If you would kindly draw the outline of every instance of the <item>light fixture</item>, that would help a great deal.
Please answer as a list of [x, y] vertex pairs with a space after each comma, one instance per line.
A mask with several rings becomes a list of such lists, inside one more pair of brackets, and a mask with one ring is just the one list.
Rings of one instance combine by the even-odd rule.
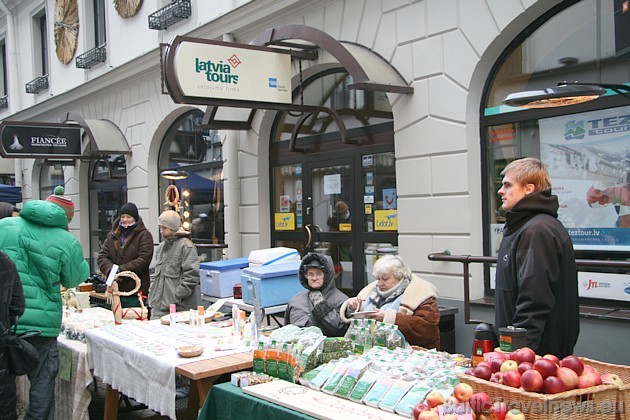
[[510, 106], [526, 108], [547, 108], [573, 105], [597, 99], [606, 93], [606, 89], [610, 89], [619, 94], [630, 99], [630, 87], [622, 84], [589, 83], [569, 82], [560, 82], [557, 87], [552, 87], [541, 90], [527, 91], [513, 93], [507, 96], [503, 101], [503, 103]]
[[165, 170], [160, 173], [160, 176], [168, 180], [174, 181], [177, 180], [182, 180], [188, 178], [189, 174], [185, 171], [177, 170]]

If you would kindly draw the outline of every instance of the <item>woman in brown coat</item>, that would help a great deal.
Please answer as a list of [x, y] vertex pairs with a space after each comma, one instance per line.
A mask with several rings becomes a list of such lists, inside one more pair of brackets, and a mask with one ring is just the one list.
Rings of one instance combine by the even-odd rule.
[[[154, 250], [153, 238], [151, 233], [146, 229], [135, 204], [127, 203], [121, 207], [120, 216], [115, 222], [111, 232], [109, 232], [106, 239], [102, 245], [97, 260], [98, 266], [103, 275], [108, 276], [114, 264], [119, 266], [118, 271], [132, 271], [141, 279], [141, 291], [144, 296], [148, 296], [150, 280], [149, 273], [149, 266], [151, 262]], [[140, 306], [137, 296], [121, 296], [121, 307], [127, 307]], [[135, 282], [129, 278], [123, 278], [119, 283], [119, 291], [131, 291], [135, 286]]]
[[351, 322], [351, 313], [358, 311], [367, 311], [374, 310], [373, 314], [366, 315], [371, 319], [396, 325], [409, 344], [420, 346], [430, 349], [434, 348], [439, 349], [439, 326], [440, 316], [437, 301], [437, 290], [434, 285], [413, 274], [410, 269], [399, 256], [387, 255], [378, 259], [373, 268], [373, 275], [376, 280], [362, 289], [356, 297], [348, 299], [340, 308], [342, 320], [347, 323]]

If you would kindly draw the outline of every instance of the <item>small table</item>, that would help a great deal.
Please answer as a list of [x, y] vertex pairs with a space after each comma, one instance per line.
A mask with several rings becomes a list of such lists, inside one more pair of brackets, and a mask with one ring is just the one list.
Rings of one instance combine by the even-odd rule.
[[[225, 304], [229, 306], [236, 305], [238, 308], [247, 312], [254, 312], [254, 306], [246, 303], [241, 299], [236, 299], [233, 297], [227, 297], [223, 298], [206, 295], [202, 294], [201, 299], [212, 303], [216, 302], [221, 299], [225, 300]], [[267, 317], [267, 323], [270, 324], [270, 318], [272, 318], [278, 325], [282, 326], [284, 324], [275, 316], [278, 314], [283, 314], [286, 310], [288, 304], [283, 304], [285, 305], [280, 305], [262, 308], [265, 316]]]

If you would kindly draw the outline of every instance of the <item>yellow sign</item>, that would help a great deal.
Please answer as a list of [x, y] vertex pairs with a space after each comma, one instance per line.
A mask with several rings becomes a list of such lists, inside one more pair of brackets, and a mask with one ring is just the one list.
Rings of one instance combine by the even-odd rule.
[[339, 223], [339, 231], [348, 232], [350, 232], [352, 229], [352, 224], [350, 223]]
[[275, 213], [275, 230], [295, 230], [295, 217], [294, 213]]
[[397, 231], [398, 227], [397, 210], [374, 210], [374, 227], [375, 231]]

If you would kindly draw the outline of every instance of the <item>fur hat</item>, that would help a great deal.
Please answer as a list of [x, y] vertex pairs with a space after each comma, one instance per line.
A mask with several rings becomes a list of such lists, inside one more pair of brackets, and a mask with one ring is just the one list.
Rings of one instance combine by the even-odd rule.
[[176, 232], [178, 231], [181, 225], [181, 219], [179, 215], [176, 211], [170, 210], [165, 210], [159, 217], [158, 222], [158, 226], [162, 226], [170, 229]]
[[62, 208], [65, 212], [69, 223], [72, 219], [75, 211], [74, 204], [70, 198], [64, 195], [65, 191], [64, 187], [59, 185], [55, 187], [53, 195], [51, 195], [45, 200], [55, 204]]
[[131, 216], [135, 219], [136, 223], [139, 219], [139, 215], [137, 206], [133, 203], [130, 202], [123, 205], [120, 210], [120, 215], [126, 214]]

